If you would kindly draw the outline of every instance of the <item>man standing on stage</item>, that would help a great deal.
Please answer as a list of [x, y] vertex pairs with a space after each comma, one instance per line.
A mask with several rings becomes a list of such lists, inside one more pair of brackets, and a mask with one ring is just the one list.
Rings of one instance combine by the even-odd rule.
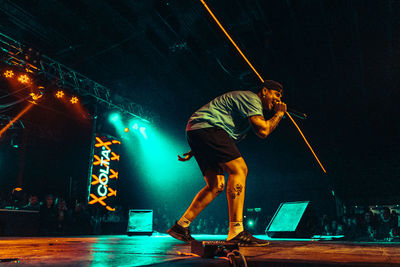
[[[189, 225], [212, 200], [224, 190], [225, 184], [224, 172], [228, 172], [227, 191], [227, 199], [229, 211], [229, 230], [227, 241], [237, 242], [242, 245], [268, 245], [267, 241], [255, 238], [243, 227], [243, 210], [245, 195], [245, 185], [247, 173], [247, 166], [235, 143], [243, 139], [251, 127], [260, 138], [266, 138], [276, 127], [286, 112], [286, 104], [281, 101], [283, 90], [282, 84], [268, 79], [259, 88], [257, 93], [249, 91], [234, 91], [226, 93], [216, 98], [195, 112], [190, 118], [186, 128], [188, 141], [191, 151], [184, 154], [184, 158], [178, 156], [179, 160], [185, 161], [194, 156], [202, 172], [207, 184], [195, 197], [189, 207], [178, 222], [167, 231], [173, 237], [186, 242], [194, 240], [190, 234]], [[274, 116], [267, 121], [263, 115], [263, 110], [275, 112]]]

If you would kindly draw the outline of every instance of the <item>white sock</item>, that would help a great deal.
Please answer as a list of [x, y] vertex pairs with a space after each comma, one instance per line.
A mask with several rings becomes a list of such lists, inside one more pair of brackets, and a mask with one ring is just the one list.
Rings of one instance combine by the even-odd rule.
[[235, 237], [236, 236], [244, 230], [243, 223], [244, 222], [230, 222], [229, 225], [229, 231], [228, 235], [227, 240], [228, 241]]
[[183, 216], [182, 217], [177, 223], [179, 225], [185, 228], [189, 227], [189, 226], [191, 223], [192, 222]]

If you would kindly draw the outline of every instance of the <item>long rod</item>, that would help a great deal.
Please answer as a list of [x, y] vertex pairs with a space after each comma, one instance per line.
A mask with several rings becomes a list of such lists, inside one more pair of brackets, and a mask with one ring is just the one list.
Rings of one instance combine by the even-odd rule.
[[262, 82], [264, 82], [263, 78], [260, 75], [250, 62], [246, 57], [244, 54], [225, 29], [207, 5], [204, 0], [200, 0], [209, 13], [221, 29], [223, 32], [235, 47], [240, 54], [255, 73], [261, 81]]
[[299, 132], [302, 137], [309, 148], [317, 161], [324, 172], [325, 174], [326, 172], [326, 170], [325, 169], [318, 158], [311, 146], [304, 135], [299, 127], [294, 120], [287, 111], [286, 114], [290, 119], [293, 123]]
[[[211, 10], [207, 5], [204, 0], [200, 0], [201, 2], [214, 20], [223, 32], [234, 46], [246, 62], [251, 68], [258, 77], [262, 83], [264, 80], [250, 62], [241, 50], [228, 33], [219, 21]], [[311, 146], [302, 132], [299, 127], [294, 120], [287, 111], [286, 114], [288, 116], [295, 126], [304, 140], [314, 156], [317, 161], [322, 169], [325, 174], [327, 172], [326, 171]]]

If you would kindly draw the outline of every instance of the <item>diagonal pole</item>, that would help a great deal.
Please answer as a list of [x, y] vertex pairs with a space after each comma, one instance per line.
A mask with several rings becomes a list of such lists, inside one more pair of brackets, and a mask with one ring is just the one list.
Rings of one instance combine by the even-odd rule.
[[[236, 49], [246, 62], [254, 72], [257, 75], [261, 82], [264, 82], [264, 80], [254, 67], [247, 58], [241, 50], [228, 33], [222, 25], [208, 6], [204, 0], [200, 0], [203, 5], [217, 24]], [[326, 173], [326, 171], [309, 143], [299, 127], [294, 120], [287, 111], [286, 114], [295, 126], [304, 140], [311, 151], [313, 155], [319, 164], [324, 173]]]
[[306, 138], [297, 124], [288, 112], [286, 112], [286, 114], [295, 126], [304, 140], [307, 145], [311, 151], [313, 155], [319, 164], [322, 169], [324, 173], [327, 173], [325, 169], [317, 156], [309, 143]]
[[235, 47], [240, 54], [244, 59], [246, 62], [255, 73], [261, 81], [262, 82], [264, 82], [263, 78], [261, 76], [253, 66], [241, 50], [231, 37], [210, 9], [207, 5], [204, 0], [200, 0], [209, 13], [221, 29], [223, 32]]

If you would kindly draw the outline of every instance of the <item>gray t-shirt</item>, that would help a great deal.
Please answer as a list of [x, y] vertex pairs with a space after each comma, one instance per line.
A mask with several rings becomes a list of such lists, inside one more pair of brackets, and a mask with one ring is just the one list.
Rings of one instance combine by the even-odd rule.
[[262, 103], [258, 95], [250, 91], [230, 91], [214, 99], [202, 107], [193, 114], [192, 115], [189, 120], [186, 127], [186, 131], [194, 130], [212, 127], [219, 127], [223, 129], [235, 140], [240, 140], [245, 137], [246, 134], [250, 128], [248, 117], [259, 115], [263, 116], [263, 110]]

